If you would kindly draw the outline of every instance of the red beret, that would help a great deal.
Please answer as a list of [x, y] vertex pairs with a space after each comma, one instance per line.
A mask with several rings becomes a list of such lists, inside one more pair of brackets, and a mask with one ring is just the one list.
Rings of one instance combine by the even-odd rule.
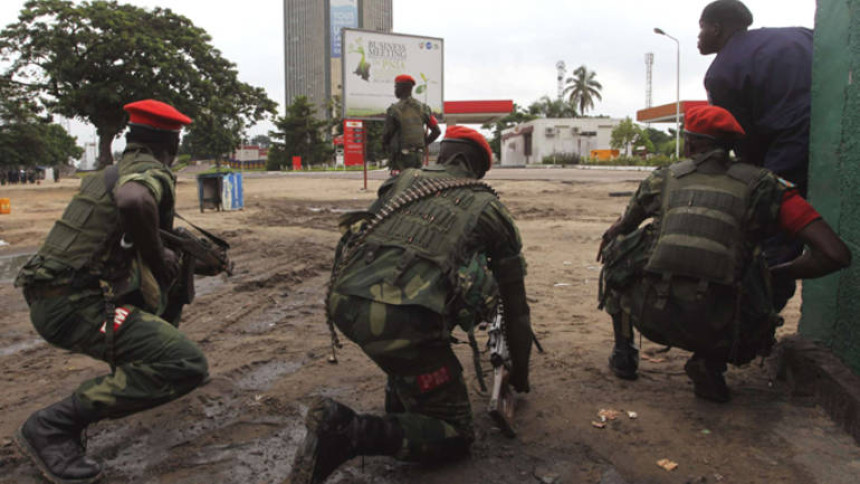
[[395, 79], [395, 84], [407, 84], [416, 85], [416, 81], [413, 77], [406, 74], [400, 74], [402, 75], [398, 75]]
[[143, 126], [155, 129], [169, 131], [180, 131], [184, 125], [189, 125], [192, 121], [189, 117], [180, 112], [172, 106], [162, 102], [150, 99], [125, 104], [124, 110], [129, 113], [129, 123]]
[[685, 110], [685, 132], [689, 134], [709, 137], [717, 139], [736, 138], [743, 137], [746, 133], [731, 113], [723, 108], [711, 105], [700, 105], [698, 106], [692, 106]]
[[473, 142], [485, 152], [488, 158], [488, 163], [486, 169], [488, 170], [492, 167], [493, 153], [485, 137], [475, 130], [461, 125], [449, 125], [446, 130], [444, 141], [449, 140], [465, 140]]

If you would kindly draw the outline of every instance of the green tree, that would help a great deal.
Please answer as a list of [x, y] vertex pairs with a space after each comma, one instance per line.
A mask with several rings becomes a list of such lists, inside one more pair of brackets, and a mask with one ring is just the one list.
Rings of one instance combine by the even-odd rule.
[[643, 130], [648, 133], [648, 137], [655, 146], [660, 146], [665, 142], [674, 139], [670, 135], [663, 131], [651, 127], [647, 127]]
[[632, 146], [641, 140], [642, 132], [641, 128], [630, 119], [632, 118], [628, 117], [622, 121], [612, 130], [611, 135], [610, 146], [615, 149], [624, 149], [625, 154], [629, 155]]
[[578, 108], [579, 113], [584, 116], [587, 109], [593, 109], [595, 100], [602, 100], [602, 84], [596, 80], [596, 72], [588, 70], [586, 66], [583, 65], [574, 70], [572, 77], [567, 78], [565, 82], [566, 86], [563, 91], [563, 95], [567, 95], [570, 103]]
[[546, 118], [573, 118], [577, 116], [576, 106], [570, 102], [560, 99], [553, 99], [548, 96], [542, 96], [539, 100], [532, 103], [528, 109], [528, 113], [535, 116]]
[[301, 156], [303, 166], [309, 166], [330, 161], [333, 150], [330, 142], [326, 141], [325, 131], [330, 126], [326, 120], [319, 120], [315, 117], [316, 109], [305, 96], [297, 96], [292, 104], [287, 107], [286, 115], [275, 120], [276, 131], [270, 131], [269, 135], [273, 140], [269, 158], [269, 169], [278, 169], [289, 163], [293, 156]]
[[501, 160], [501, 143], [502, 131], [511, 127], [537, 118], [538, 116], [530, 113], [526, 110], [514, 103], [512, 112], [494, 123], [483, 124], [482, 129], [493, 131], [493, 136], [489, 141], [490, 146], [494, 153], [497, 159]]
[[[17, 21], [0, 32], [0, 54], [11, 62], [6, 74], [39, 97], [49, 111], [70, 118], [79, 118], [94, 125], [99, 139], [99, 166], [112, 163], [111, 143], [126, 127], [127, 117], [121, 107], [127, 103], [146, 98], [155, 98], [173, 105], [194, 119], [191, 130], [198, 139], [193, 145], [207, 153], [225, 153], [235, 147], [245, 128], [275, 112], [276, 105], [263, 90], [238, 81], [235, 65], [222, 57], [220, 52], [212, 46], [210, 36], [185, 17], [163, 8], [148, 10], [111, 1], [96, 0], [76, 3], [66, 0], [30, 0], [24, 6]], [[204, 134], [199, 131], [212, 129], [217, 131]]]
[[12, 83], [6, 78], [0, 78], [0, 165], [14, 166], [21, 165], [40, 165], [51, 166], [68, 164], [70, 159], [80, 157], [83, 150], [76, 145], [76, 141], [61, 125], [51, 122], [50, 117], [41, 117], [39, 107], [26, 96], [24, 90]]
[[250, 144], [258, 146], [262, 149], [268, 149], [271, 144], [271, 138], [265, 134], [261, 134], [253, 137]]
[[367, 120], [363, 122], [366, 135], [366, 144], [365, 153], [367, 161], [371, 161], [376, 162], [388, 157], [385, 148], [382, 143], [382, 136], [384, 125], [382, 121], [375, 121]]

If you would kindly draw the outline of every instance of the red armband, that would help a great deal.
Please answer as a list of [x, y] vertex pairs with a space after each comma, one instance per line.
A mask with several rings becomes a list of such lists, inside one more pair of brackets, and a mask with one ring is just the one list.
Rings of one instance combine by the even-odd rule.
[[429, 120], [428, 125], [430, 127], [436, 127], [438, 126], [438, 122], [434, 115], [431, 115]]
[[781, 228], [790, 234], [794, 235], [811, 223], [821, 217], [819, 213], [804, 199], [800, 196], [796, 189], [785, 191], [779, 213], [779, 223]]

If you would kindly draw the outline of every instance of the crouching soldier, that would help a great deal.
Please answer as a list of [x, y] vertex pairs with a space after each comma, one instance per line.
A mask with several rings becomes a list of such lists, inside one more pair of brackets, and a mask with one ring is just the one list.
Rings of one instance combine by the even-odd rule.
[[86, 456], [80, 435], [88, 425], [105, 418], [119, 418], [166, 403], [191, 391], [208, 377], [207, 361], [199, 347], [160, 316], [167, 306], [167, 293], [179, 273], [177, 254], [163, 246], [158, 230], [173, 228], [175, 181], [170, 166], [178, 150], [180, 130], [192, 120], [171, 106], [152, 99], [125, 105], [130, 118], [126, 149], [117, 164], [82, 180], [81, 187], [47, 237], [37, 254], [24, 265], [16, 280], [29, 304], [32, 323], [41, 336], [55, 346], [105, 361], [111, 365], [111, 373], [83, 382], [70, 396], [31, 415], [16, 433], [16, 443], [52, 483], [92, 483], [102, 476], [101, 464]]
[[[382, 184], [378, 199], [364, 215], [342, 220], [345, 234], [338, 247], [327, 305], [329, 317], [342, 333], [358, 345], [388, 375], [384, 417], [356, 413], [347, 406], [329, 399], [320, 399], [310, 408], [306, 422], [309, 434], [298, 451], [289, 483], [321, 483], [343, 462], [359, 455], [389, 455], [401, 460], [427, 462], [447, 461], [465, 457], [474, 438], [471, 408], [461, 366], [451, 347], [450, 334], [456, 324], [467, 324], [484, 309], [466, 301], [492, 300], [496, 288], [504, 306], [506, 335], [512, 361], [510, 384], [519, 392], [529, 392], [528, 367], [533, 338], [524, 285], [525, 268], [520, 237], [513, 220], [492, 189], [480, 180], [491, 165], [492, 153], [484, 137], [470, 128], [450, 126], [441, 145], [439, 164], [420, 169], [408, 169]], [[487, 289], [486, 299], [467, 294], [475, 286]], [[484, 276], [491, 276], [497, 283], [487, 284]]]
[[[684, 367], [698, 397], [720, 402], [728, 402], [730, 395], [724, 377], [727, 363], [741, 365], [769, 352], [774, 342], [774, 331], [783, 322], [772, 306], [770, 277], [817, 278], [847, 266], [852, 258], [848, 248], [816, 211], [800, 196], [794, 186], [765, 169], [733, 161], [727, 152], [745, 133], [729, 111], [713, 106], [692, 107], [686, 112], [685, 150], [690, 159], [657, 170], [642, 183], [622, 216], [605, 232], [598, 259], [604, 261], [601, 302], [612, 317], [615, 343], [608, 365], [618, 378], [636, 379], [639, 353], [633, 341], [633, 326], [652, 341], [694, 352]], [[794, 260], [768, 269], [762, 255], [761, 242], [780, 231], [805, 243], [809, 250]], [[652, 222], [640, 228], [640, 223], [650, 218]]]

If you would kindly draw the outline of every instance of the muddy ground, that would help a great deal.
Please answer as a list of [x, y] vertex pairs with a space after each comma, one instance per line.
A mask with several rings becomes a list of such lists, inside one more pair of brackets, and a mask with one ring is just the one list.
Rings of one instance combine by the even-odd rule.
[[[500, 435], [484, 412], [487, 397], [478, 392], [467, 346], [456, 348], [469, 374], [478, 438], [469, 460], [434, 468], [404, 464], [380, 457], [352, 460], [328, 480], [333, 483], [717, 483], [846, 483], [859, 481], [860, 450], [812, 403], [791, 398], [783, 382], [773, 381], [770, 365], [729, 370], [728, 379], [735, 398], [728, 406], [695, 400], [682, 367], [687, 355], [680, 349], [658, 355], [658, 346], [645, 342], [640, 380], [623, 382], [610, 375], [606, 363], [612, 340], [609, 318], [595, 308], [599, 267], [593, 260], [600, 235], [621, 211], [626, 201], [608, 193], [634, 190], [641, 173], [618, 174], [606, 182], [503, 180], [499, 169], [490, 180], [519, 222], [529, 266], [527, 285], [535, 329], [547, 353], [533, 355], [532, 392], [520, 398], [517, 418], [519, 436], [515, 441]], [[180, 178], [178, 210], [191, 219], [230, 239], [237, 271], [232, 278], [217, 277], [198, 279], [198, 300], [187, 310], [181, 328], [204, 348], [210, 362], [211, 382], [179, 400], [123, 420], [99, 422], [89, 430], [89, 452], [106, 460], [106, 483], [280, 483], [289, 472], [295, 449], [305, 433], [301, 418], [312, 396], [332, 396], [364, 412], [382, 412], [384, 376], [354, 345], [346, 343], [337, 366], [327, 363], [329, 339], [323, 315], [324, 286], [338, 234], [334, 223], [340, 211], [366, 207], [380, 181], [371, 179], [370, 191], [362, 191], [360, 180], [280, 176], [245, 179], [246, 210], [228, 213], [198, 212], [194, 179]], [[10, 436], [32, 411], [67, 396], [82, 381], [107, 371], [105, 364], [52, 347], [41, 341], [29, 323], [26, 303], [10, 282], [15, 255], [33, 251], [74, 192], [78, 182], [64, 179], [60, 184], [0, 188], [0, 197], [12, 198], [12, 215], [0, 215], [0, 238], [10, 244], [0, 250], [0, 482], [22, 484], [42, 482], [35, 468], [19, 454]], [[601, 408], [637, 412], [636, 420], [623, 415], [600, 429], [591, 426]], [[786, 311], [786, 333], [795, 332], [800, 305], [798, 296]], [[664, 457], [680, 464], [671, 473], [655, 464]]]

